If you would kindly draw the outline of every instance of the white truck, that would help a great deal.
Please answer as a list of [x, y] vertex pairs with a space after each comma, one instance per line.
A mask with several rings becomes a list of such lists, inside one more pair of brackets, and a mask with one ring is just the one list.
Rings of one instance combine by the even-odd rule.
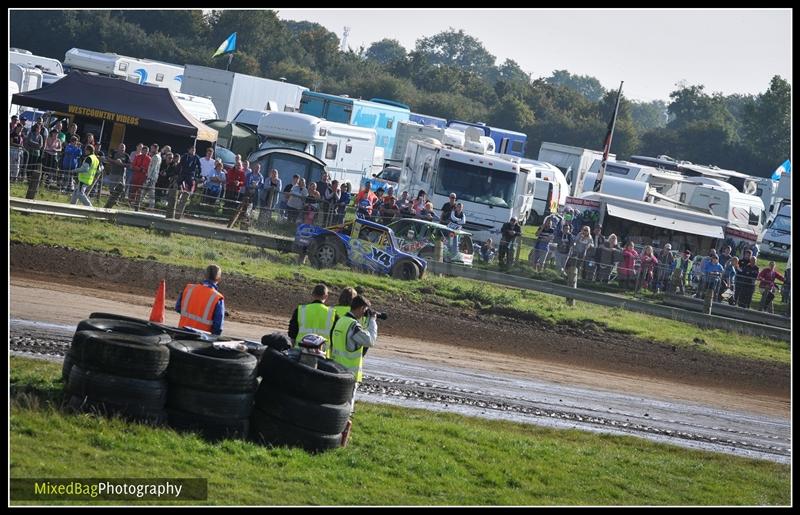
[[211, 98], [215, 105], [220, 118], [231, 122], [240, 110], [245, 109], [264, 111], [293, 111], [299, 108], [302, 93], [308, 89], [298, 85], [209, 67], [187, 64], [184, 71], [180, 92]]
[[383, 149], [376, 146], [376, 130], [333, 122], [302, 113], [284, 112], [276, 111], [261, 117], [258, 124], [257, 131], [262, 140], [259, 149], [278, 148], [289, 148], [302, 151], [317, 157], [326, 163], [326, 169], [332, 178], [342, 183], [349, 182], [355, 191], [363, 178], [380, 171], [383, 164]]
[[71, 69], [95, 73], [106, 76], [117, 77], [139, 84], [164, 87], [176, 92], [180, 91], [185, 67], [163, 62], [120, 55], [113, 53], [104, 53], [76, 48], [72, 48], [65, 53], [64, 67]]
[[[585, 176], [593, 162], [597, 159], [602, 159], [602, 152], [594, 150], [549, 142], [542, 142], [537, 159], [543, 161], [553, 164], [561, 170], [570, 186], [570, 191], [573, 196], [583, 190], [583, 184]], [[614, 154], [609, 154], [609, 161], [616, 161], [616, 155]]]
[[513, 217], [523, 223], [532, 203], [533, 196], [527, 190], [530, 170], [521, 165], [518, 157], [485, 153], [486, 143], [481, 141], [480, 133], [469, 128], [465, 132], [464, 149], [447, 146], [437, 139], [417, 140], [413, 139], [407, 143], [399, 181], [399, 191], [408, 190], [411, 196], [415, 198], [419, 190], [424, 190], [437, 210], [448, 201], [450, 193], [455, 193], [459, 202], [463, 203], [466, 220], [464, 229], [472, 233], [475, 240], [481, 242], [489, 238], [499, 242], [501, 226]]

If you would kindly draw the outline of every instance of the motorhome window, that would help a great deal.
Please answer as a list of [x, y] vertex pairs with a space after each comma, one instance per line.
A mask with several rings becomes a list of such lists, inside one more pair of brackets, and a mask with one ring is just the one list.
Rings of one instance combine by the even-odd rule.
[[496, 207], [508, 208], [513, 205], [517, 175], [513, 173], [490, 169], [446, 159], [440, 159], [438, 172], [434, 192], [444, 196], [455, 193], [460, 200], [473, 202]]
[[352, 145], [348, 144], [347, 144], [345, 148], [345, 153], [348, 154], [352, 153]]
[[512, 141], [511, 147], [511, 151], [517, 153], [523, 153], [524, 149], [524, 143], [523, 141], [515, 140], [516, 141]]
[[382, 170], [378, 175], [382, 179], [388, 181], [395, 182], [399, 182], [401, 171], [398, 167], [387, 167]]
[[126, 71], [128, 68], [128, 63], [126, 62], [121, 62], [119, 65], [119, 70], [122, 71]]
[[431, 164], [431, 159], [432, 158], [428, 157], [423, 165], [421, 181], [426, 183], [430, 182]]
[[156, 81], [158, 82], [162, 82], [164, 78], [164, 74], [160, 73], [156, 74]]
[[306, 144], [303, 142], [279, 138], [273, 137], [267, 137], [261, 145], [261, 148], [288, 148], [302, 151], [306, 151]]
[[682, 192], [680, 195], [679, 201], [682, 203], [685, 203], [686, 199], [686, 192]]
[[386, 127], [388, 129], [392, 129], [394, 120], [390, 118], [390, 119], [387, 120]]
[[606, 166], [606, 172], [626, 176], [628, 175], [630, 171], [628, 168], [612, 165], [607, 163]]
[[325, 155], [325, 159], [335, 159], [336, 157], [338, 146], [339, 145], [335, 144], [328, 143], [326, 148]]
[[284, 185], [291, 183], [292, 176], [296, 174], [306, 179], [307, 184], [309, 181], [318, 182], [321, 178], [322, 167], [315, 163], [301, 157], [282, 154], [273, 153], [259, 160], [262, 170], [268, 170], [274, 168], [279, 171], [279, 175]]
[[760, 216], [760, 212], [751, 208], [749, 211], [749, 222], [748, 220], [749, 225], [755, 225], [755, 226], [759, 225]]

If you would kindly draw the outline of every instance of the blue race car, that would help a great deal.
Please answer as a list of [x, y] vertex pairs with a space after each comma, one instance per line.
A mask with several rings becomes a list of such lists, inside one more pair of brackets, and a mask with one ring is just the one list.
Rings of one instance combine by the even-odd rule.
[[298, 226], [294, 242], [301, 252], [307, 252], [312, 265], [321, 268], [331, 267], [343, 263], [366, 271], [388, 275], [398, 279], [411, 280], [420, 278], [424, 275], [427, 265], [425, 260], [417, 256], [401, 251], [393, 231], [386, 226], [364, 219], [357, 219], [344, 225], [325, 228], [316, 225], [302, 224]]

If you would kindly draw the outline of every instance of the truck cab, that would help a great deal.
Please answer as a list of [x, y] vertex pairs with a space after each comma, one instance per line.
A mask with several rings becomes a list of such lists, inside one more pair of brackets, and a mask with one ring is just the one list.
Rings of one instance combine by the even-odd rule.
[[769, 224], [763, 236], [763, 243], [761, 250], [763, 254], [782, 259], [788, 259], [791, 248], [791, 204], [785, 203], [778, 208], [776, 215]]

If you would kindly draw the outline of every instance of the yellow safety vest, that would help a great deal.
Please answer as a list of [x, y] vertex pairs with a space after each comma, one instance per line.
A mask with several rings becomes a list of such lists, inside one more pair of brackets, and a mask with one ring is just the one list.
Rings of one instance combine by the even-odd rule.
[[100, 163], [99, 158], [95, 155], [91, 155], [87, 157], [89, 158], [91, 164], [88, 170], [79, 172], [78, 177], [79, 181], [84, 184], [88, 185], [92, 185], [94, 181], [95, 176], [99, 169], [99, 165]]
[[357, 323], [356, 319], [346, 316], [337, 321], [331, 333], [331, 343], [332, 359], [346, 368], [354, 375], [357, 383], [362, 382], [363, 349], [360, 347], [353, 351], [347, 351], [347, 335], [352, 325]]
[[299, 344], [303, 337], [309, 334], [316, 334], [328, 340], [333, 325], [334, 311], [323, 304], [317, 302], [298, 306], [298, 314], [297, 318], [299, 327], [297, 335], [295, 339], [295, 345]]

